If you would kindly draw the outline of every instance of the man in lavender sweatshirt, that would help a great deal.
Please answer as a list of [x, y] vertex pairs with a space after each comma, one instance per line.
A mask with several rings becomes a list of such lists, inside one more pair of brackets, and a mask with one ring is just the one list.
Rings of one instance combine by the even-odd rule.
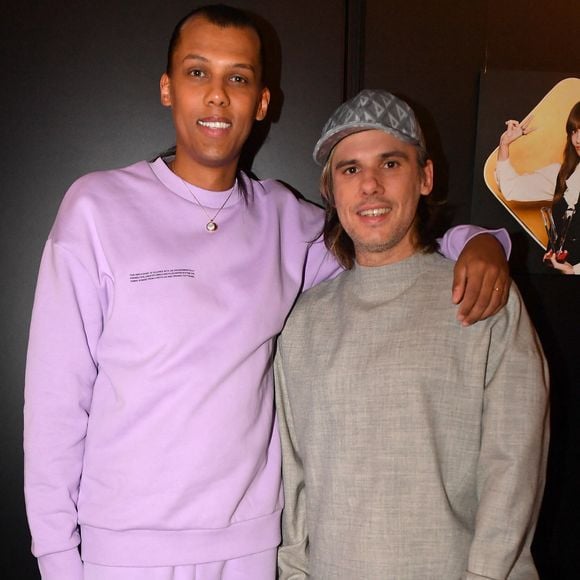
[[[320, 241], [323, 210], [299, 199], [275, 180], [255, 181], [238, 170], [239, 156], [254, 122], [266, 118], [270, 95], [262, 76], [261, 38], [249, 14], [221, 5], [195, 10], [177, 25], [170, 44], [167, 70], [160, 80], [161, 104], [171, 108], [176, 132], [176, 155], [82, 177], [68, 190], [44, 249], [31, 324], [25, 391], [25, 496], [34, 552], [44, 580], [233, 580], [274, 580], [282, 508], [279, 437], [274, 413], [271, 363], [275, 340], [298, 294], [341, 270]], [[465, 325], [490, 315], [504, 304], [509, 283], [504, 251], [494, 237], [462, 225], [445, 235], [441, 250], [450, 257], [457, 257], [454, 248], [465, 248], [457, 264], [452, 299], [458, 305], [458, 317]], [[501, 232], [495, 234], [509, 251], [509, 239]]]

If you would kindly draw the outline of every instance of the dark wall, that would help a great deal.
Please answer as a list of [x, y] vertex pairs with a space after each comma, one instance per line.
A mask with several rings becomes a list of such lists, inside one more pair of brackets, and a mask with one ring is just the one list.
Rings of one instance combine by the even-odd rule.
[[[73, 179], [90, 170], [117, 167], [153, 155], [172, 144], [173, 133], [168, 112], [158, 104], [158, 79], [164, 67], [166, 44], [174, 23], [196, 3], [170, 0], [103, 0], [99, 2], [63, 0], [41, 3], [25, 0], [5, 6], [0, 24], [0, 62], [4, 73], [0, 117], [3, 132], [2, 185], [0, 192], [0, 250], [4, 276], [1, 283], [0, 383], [4, 397], [0, 412], [0, 491], [5, 537], [0, 554], [0, 573], [4, 579], [38, 578], [34, 561], [29, 555], [29, 538], [23, 511], [21, 432], [22, 384], [28, 324], [39, 256], [62, 195]], [[343, 86], [361, 75], [365, 87], [384, 87], [409, 98], [419, 111], [435, 156], [440, 185], [447, 187], [458, 221], [479, 221], [471, 207], [479, 74], [484, 69], [580, 71], [577, 0], [528, 1], [520, 0], [359, 1], [251, 0], [229, 2], [259, 11], [279, 34], [281, 110], [252, 166], [257, 175], [279, 177], [315, 200], [318, 172], [309, 155], [323, 123], [342, 98]], [[546, 499], [535, 548], [543, 579], [576, 579], [580, 555], [576, 547], [580, 531], [578, 482], [580, 477], [580, 371], [574, 351], [580, 341], [577, 279], [518, 276], [518, 281], [544, 344], [553, 376], [553, 433]], [[345, 38], [352, 38], [353, 30], [360, 36], [366, 30], [363, 61], [345, 49]], [[361, 11], [367, 17], [346, 27], [343, 15], [347, 3], [352, 17]], [[345, 54], [349, 81], [344, 84]]]

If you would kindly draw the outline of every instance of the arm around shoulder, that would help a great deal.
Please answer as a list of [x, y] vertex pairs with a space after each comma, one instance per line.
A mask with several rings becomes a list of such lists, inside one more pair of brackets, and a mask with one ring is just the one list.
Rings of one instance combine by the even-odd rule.
[[488, 234], [496, 239], [503, 249], [505, 258], [509, 258], [511, 251], [512, 244], [508, 232], [503, 228], [491, 230], [479, 226], [468, 224], [462, 224], [450, 228], [439, 241], [440, 251], [446, 258], [456, 261], [459, 257], [469, 242], [477, 236], [483, 234]]

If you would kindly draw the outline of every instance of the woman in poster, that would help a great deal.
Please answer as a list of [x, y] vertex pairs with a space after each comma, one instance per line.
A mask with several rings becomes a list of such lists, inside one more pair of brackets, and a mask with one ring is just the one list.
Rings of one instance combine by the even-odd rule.
[[520, 174], [515, 170], [510, 161], [509, 147], [513, 142], [534, 130], [531, 126], [532, 116], [528, 116], [523, 121], [507, 120], [505, 132], [500, 137], [496, 170], [496, 179], [504, 197], [509, 201], [529, 202], [550, 201], [556, 230], [560, 233], [567, 227], [567, 234], [564, 248], [566, 252], [564, 261], [558, 261], [554, 252], [547, 252], [546, 257], [554, 268], [565, 274], [580, 274], [580, 210], [578, 201], [580, 190], [580, 100], [571, 109], [565, 127], [567, 137], [562, 164], [555, 163], [542, 168], [532, 173]]

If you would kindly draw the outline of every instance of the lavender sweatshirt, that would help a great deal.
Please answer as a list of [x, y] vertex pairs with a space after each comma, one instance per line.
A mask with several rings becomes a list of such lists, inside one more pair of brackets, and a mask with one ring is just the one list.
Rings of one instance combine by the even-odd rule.
[[[275, 547], [280, 542], [280, 449], [274, 411], [271, 367], [274, 341], [299, 292], [340, 271], [321, 242], [311, 242], [321, 233], [322, 210], [298, 199], [278, 182], [246, 180], [247, 203], [237, 191], [211, 192], [190, 186], [203, 210], [183, 183], [160, 159], [152, 163], [140, 162], [124, 169], [90, 174], [78, 180], [65, 196], [42, 257], [31, 326], [25, 389], [25, 492], [33, 548], [45, 580], [81, 580], [83, 566], [77, 549], [82, 535], [82, 560], [104, 565], [119, 566], [182, 565], [235, 558]], [[462, 226], [442, 240], [443, 252], [452, 258], [478, 230]], [[226, 201], [216, 220], [219, 230], [209, 234], [204, 226]]]

